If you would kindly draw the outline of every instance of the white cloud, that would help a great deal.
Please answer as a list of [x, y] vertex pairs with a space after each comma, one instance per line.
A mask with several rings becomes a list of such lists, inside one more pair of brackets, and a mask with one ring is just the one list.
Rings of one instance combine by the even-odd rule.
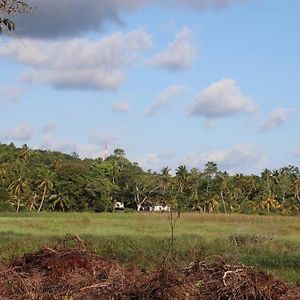
[[74, 151], [82, 158], [94, 158], [103, 157], [105, 151], [104, 148], [98, 145], [91, 144], [85, 143], [81, 143], [83, 144], [75, 144], [74, 147]]
[[241, 3], [247, 0], [90, 0], [86, 1], [80, 0], [28, 0], [28, 3], [32, 5], [35, 9], [32, 14], [20, 14], [17, 18], [17, 23], [21, 29], [17, 31], [18, 36], [27, 36], [44, 39], [54, 38], [59, 36], [64, 37], [77, 36], [86, 32], [93, 31], [93, 32], [101, 30], [105, 21], [110, 21], [120, 25], [124, 24], [119, 15], [124, 12], [130, 12], [145, 7], [145, 5], [150, 5], [157, 4], [172, 8], [180, 6], [184, 6], [199, 10], [210, 8], [219, 8], [226, 7], [235, 3]]
[[193, 103], [189, 106], [187, 111], [188, 115], [201, 116], [210, 119], [233, 116], [241, 113], [248, 114], [254, 113], [257, 109], [251, 98], [241, 92], [237, 84], [234, 80], [230, 79], [223, 79], [221, 80], [210, 85], [210, 86], [194, 97]]
[[161, 108], [166, 107], [170, 105], [173, 98], [179, 95], [184, 91], [185, 87], [180, 85], [172, 85], [165, 89], [156, 99], [148, 108], [146, 111], [146, 115], [153, 115], [157, 113]]
[[183, 158], [182, 163], [190, 167], [200, 167], [205, 165], [208, 161], [212, 161], [218, 164], [219, 168], [223, 170], [231, 173], [235, 173], [248, 171], [252, 172], [259, 171], [263, 168], [266, 162], [266, 156], [258, 151], [256, 148], [250, 145], [237, 145], [232, 148], [222, 149], [202, 153], [198, 154], [191, 154], [187, 155]]
[[143, 28], [129, 33], [117, 33], [104, 37], [98, 41], [93, 41], [83, 38], [55, 42], [47, 41], [25, 39], [22, 44], [17, 40], [12, 40], [4, 47], [0, 47], [0, 55], [28, 66], [23, 76], [23, 80], [34, 83], [47, 83], [58, 89], [83, 89], [114, 90], [118, 88], [121, 84], [128, 68], [131, 64], [137, 60], [140, 52], [152, 46], [152, 41], [150, 36]]
[[75, 152], [82, 158], [94, 158], [103, 157], [104, 151], [104, 147], [101, 145], [94, 144], [90, 143], [76, 143], [71, 141], [65, 140], [60, 140], [56, 138], [51, 134], [47, 134], [43, 137], [43, 141], [42, 144], [40, 148], [43, 149], [48, 149], [70, 154], [74, 152]]
[[26, 141], [30, 139], [34, 136], [34, 130], [29, 124], [25, 123], [23, 123], [12, 129], [4, 130], [6, 131], [1, 131], [0, 134], [1, 139], [11, 142], [12, 141]]
[[176, 71], [186, 69], [192, 66], [192, 64], [197, 57], [197, 52], [196, 48], [193, 34], [189, 28], [184, 27], [180, 32], [176, 34], [174, 41], [169, 45], [167, 50], [157, 54], [150, 60], [150, 64], [151, 64], [159, 68], [167, 69], [169, 71]]
[[116, 144], [119, 138], [119, 136], [110, 133], [102, 132], [103, 133], [95, 132], [88, 137], [88, 141], [81, 143], [66, 139], [58, 139], [53, 133], [54, 128], [50, 125], [48, 130], [44, 130], [44, 135], [42, 139], [41, 149], [48, 149], [58, 151], [69, 154], [75, 152], [82, 158], [96, 158], [104, 156], [105, 148], [106, 144], [110, 148], [117, 148]]
[[146, 155], [141, 157], [140, 157], [136, 160], [139, 164], [144, 170], [148, 170], [150, 169], [154, 171], [158, 171], [162, 168], [168, 164], [168, 160], [175, 156], [175, 154], [173, 153], [150, 153]]
[[159, 168], [159, 167], [161, 163], [159, 157], [157, 153], [151, 153], [147, 155], [138, 159], [137, 161], [142, 168], [146, 170], [151, 169], [155, 169]]
[[2, 86], [4, 85], [0, 86], [0, 107], [8, 103], [15, 102], [16, 102], [21, 98], [24, 93], [24, 89], [14, 86]]
[[129, 102], [125, 101], [119, 101], [121, 102], [116, 102], [112, 104], [112, 111], [117, 112], [122, 112], [120, 113], [128, 112], [130, 108], [130, 106]]
[[289, 108], [278, 108], [274, 110], [273, 110], [265, 122], [261, 125], [260, 130], [260, 131], [264, 131], [271, 130], [280, 126], [287, 122], [289, 120], [293, 118], [299, 118], [299, 113], [300, 112], [295, 109]]

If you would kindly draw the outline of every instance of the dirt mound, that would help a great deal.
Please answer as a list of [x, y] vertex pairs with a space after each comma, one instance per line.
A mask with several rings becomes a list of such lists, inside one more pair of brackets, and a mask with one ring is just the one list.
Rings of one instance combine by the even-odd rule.
[[261, 300], [300, 299], [300, 291], [293, 287], [288, 285], [277, 279], [273, 275], [255, 271], [254, 269], [240, 265], [231, 265], [219, 258], [214, 263], [196, 262], [187, 267], [176, 265], [168, 266], [164, 264], [156, 269], [146, 271], [132, 266], [123, 266], [114, 260], [97, 256], [87, 249], [82, 241], [77, 237], [63, 241], [53, 248], [45, 248], [16, 260], [9, 265], [0, 268], [0, 299], [39, 299], [43, 300], [58, 299], [72, 300], [83, 299], [170, 299], [204, 299], [209, 300], [218, 299], [222, 300], [237, 299]]

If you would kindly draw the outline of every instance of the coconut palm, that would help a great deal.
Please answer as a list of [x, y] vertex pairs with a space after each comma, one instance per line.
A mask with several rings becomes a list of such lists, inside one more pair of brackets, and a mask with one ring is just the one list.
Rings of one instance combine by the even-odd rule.
[[214, 198], [208, 198], [210, 199], [205, 200], [203, 204], [203, 210], [204, 212], [213, 213], [217, 210], [218, 210], [219, 206], [219, 202]]
[[3, 186], [4, 185], [7, 178], [7, 171], [5, 167], [3, 166], [1, 166], [0, 169], [0, 182]]
[[294, 182], [294, 191], [295, 197], [299, 203], [300, 205], [300, 179], [296, 179]]
[[260, 207], [267, 210], [268, 213], [270, 213], [270, 209], [277, 209], [282, 208], [282, 204], [281, 206], [278, 201], [277, 202], [274, 198], [270, 197], [272, 198], [267, 198], [260, 202]]
[[187, 183], [188, 179], [188, 171], [186, 166], [184, 165], [180, 165], [176, 170], [176, 176], [178, 180], [179, 184], [179, 191], [182, 193]]
[[161, 184], [163, 188], [163, 194], [165, 194], [167, 188], [171, 177], [169, 173], [170, 172], [170, 168], [166, 167], [165, 167], [161, 169]]
[[69, 203], [70, 200], [68, 196], [65, 196], [59, 193], [58, 194], [54, 194], [49, 197], [49, 201], [53, 202], [52, 203], [52, 208], [54, 211], [57, 207], [58, 208], [62, 211], [65, 212], [66, 209], [68, 209]]
[[28, 193], [28, 185], [26, 181], [26, 178], [25, 173], [22, 168], [21, 170], [18, 170], [19, 173], [17, 178], [11, 182], [11, 183], [8, 188], [8, 190], [10, 193], [13, 204], [14, 205], [16, 205], [16, 212], [18, 213], [20, 209], [22, 197], [23, 199]]
[[48, 191], [49, 192], [53, 187], [53, 182], [52, 175], [49, 170], [43, 179], [40, 183], [38, 187], [38, 189], [42, 190], [42, 197], [39, 208], [38, 207], [38, 212], [40, 212], [44, 203], [45, 198]]

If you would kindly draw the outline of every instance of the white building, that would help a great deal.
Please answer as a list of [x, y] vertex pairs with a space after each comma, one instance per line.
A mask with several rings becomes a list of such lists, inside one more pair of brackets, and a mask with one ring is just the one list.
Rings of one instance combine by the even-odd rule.
[[150, 211], [159, 212], [170, 212], [171, 210], [170, 206], [166, 205], [167, 206], [156, 205], [151, 207], [150, 206]]
[[117, 210], [124, 210], [125, 209], [124, 204], [123, 202], [115, 202], [114, 209]]

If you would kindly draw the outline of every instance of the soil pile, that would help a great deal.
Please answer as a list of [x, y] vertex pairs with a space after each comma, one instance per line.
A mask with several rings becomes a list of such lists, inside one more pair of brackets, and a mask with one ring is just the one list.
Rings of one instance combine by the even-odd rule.
[[145, 270], [132, 266], [122, 266], [115, 260], [98, 256], [87, 249], [78, 236], [73, 244], [65, 240], [53, 248], [44, 248], [34, 253], [26, 255], [14, 261], [10, 265], [0, 267], [0, 299], [35, 299], [46, 300], [58, 299], [62, 300], [93, 299], [176, 299], [231, 300], [238, 299], [261, 300], [300, 299], [300, 292], [298, 288], [289, 285], [277, 279], [273, 275], [255, 271], [254, 269], [238, 264], [229, 264], [220, 258], [213, 263], [195, 262], [186, 267], [175, 265], [170, 266], [164, 264], [152, 270]]

